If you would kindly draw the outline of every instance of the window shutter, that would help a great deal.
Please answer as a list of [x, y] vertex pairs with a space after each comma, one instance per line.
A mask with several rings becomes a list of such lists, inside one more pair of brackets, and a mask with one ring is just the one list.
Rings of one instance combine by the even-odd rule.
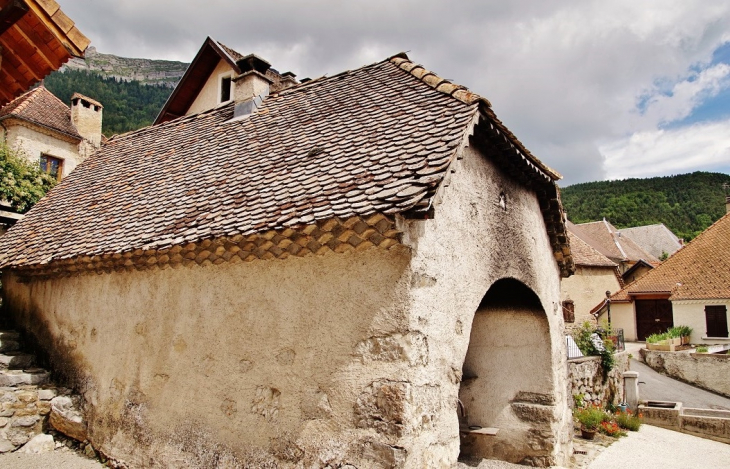
[[727, 314], [727, 308], [723, 305], [718, 306], [706, 306], [705, 311], [707, 330], [707, 337], [728, 337]]

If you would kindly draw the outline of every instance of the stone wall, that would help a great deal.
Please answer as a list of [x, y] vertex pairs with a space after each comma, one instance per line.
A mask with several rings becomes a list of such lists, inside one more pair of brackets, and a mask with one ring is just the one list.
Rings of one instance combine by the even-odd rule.
[[666, 352], [643, 349], [639, 352], [646, 364], [655, 370], [671, 377], [725, 396], [730, 398], [730, 360], [727, 355], [702, 354], [683, 352]]
[[624, 400], [623, 379], [623, 373], [629, 370], [629, 357], [626, 351], [615, 355], [615, 366], [608, 374], [607, 380], [604, 375], [600, 357], [592, 356], [575, 359], [568, 361], [568, 370], [569, 392], [572, 396], [582, 394], [585, 403], [598, 405], [602, 407], [609, 403], [618, 404]]
[[[41, 433], [47, 425], [49, 415], [51, 411], [51, 400], [59, 394], [59, 390], [53, 387], [24, 386], [20, 387], [0, 387], [0, 453], [12, 451], [25, 444], [36, 435]], [[62, 395], [69, 392], [66, 390], [61, 390]]]

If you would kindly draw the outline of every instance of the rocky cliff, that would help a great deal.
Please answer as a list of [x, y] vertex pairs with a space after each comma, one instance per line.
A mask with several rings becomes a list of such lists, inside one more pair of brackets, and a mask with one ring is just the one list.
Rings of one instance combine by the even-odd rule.
[[89, 47], [86, 52], [85, 59], [73, 59], [66, 64], [64, 68], [91, 71], [98, 73], [104, 76], [112, 77], [126, 81], [137, 80], [144, 84], [173, 88], [183, 75], [189, 64], [175, 61], [145, 59], [141, 58], [127, 58], [109, 54], [100, 53], [93, 47]]

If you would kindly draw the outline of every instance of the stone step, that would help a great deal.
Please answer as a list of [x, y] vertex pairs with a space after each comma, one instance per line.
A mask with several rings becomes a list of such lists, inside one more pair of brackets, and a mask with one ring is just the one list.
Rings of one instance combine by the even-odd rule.
[[17, 341], [19, 341], [20, 337], [20, 333], [17, 332], [12, 330], [0, 330], [0, 340], [5, 339]]
[[26, 385], [39, 385], [47, 383], [50, 377], [50, 373], [44, 369], [38, 368], [31, 368], [23, 370], [6, 370], [0, 371], [0, 387], [12, 387]]
[[9, 339], [4, 338], [0, 337], [0, 353], [7, 353], [7, 352], [19, 350], [21, 344], [17, 340]]
[[0, 354], [0, 370], [30, 368], [33, 363], [35, 356], [31, 354], [27, 354], [19, 351], [12, 351], [4, 354]]

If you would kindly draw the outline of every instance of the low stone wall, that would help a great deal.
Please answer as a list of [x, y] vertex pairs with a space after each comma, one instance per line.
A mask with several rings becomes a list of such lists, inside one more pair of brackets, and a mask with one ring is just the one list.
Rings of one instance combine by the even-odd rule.
[[730, 443], [730, 411], [705, 409], [683, 408], [682, 403], [678, 401], [673, 408], [666, 408], [656, 407], [646, 404], [639, 406], [639, 411], [642, 415], [644, 423], [725, 443]]
[[585, 403], [602, 406], [607, 403], [618, 404], [624, 399], [623, 392], [623, 373], [629, 370], [629, 353], [623, 352], [615, 355], [616, 364], [605, 379], [601, 363], [601, 358], [597, 356], [584, 357], [568, 361], [568, 391], [571, 396], [582, 394]]
[[725, 396], [730, 398], [730, 362], [725, 355], [702, 354], [682, 352], [667, 352], [642, 349], [639, 353], [646, 364], [655, 370], [674, 378]]

